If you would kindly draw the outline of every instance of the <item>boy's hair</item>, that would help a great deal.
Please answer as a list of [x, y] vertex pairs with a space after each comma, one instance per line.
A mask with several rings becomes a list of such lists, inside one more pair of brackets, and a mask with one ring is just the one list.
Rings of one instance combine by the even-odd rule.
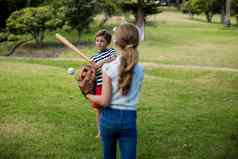
[[138, 62], [138, 52], [137, 48], [139, 44], [139, 34], [138, 30], [135, 25], [128, 23], [127, 24], [123, 24], [118, 27], [117, 28], [115, 32], [115, 45], [121, 49], [121, 62], [119, 66], [119, 82], [118, 80], [119, 87], [118, 85], [120, 92], [121, 90], [122, 95], [127, 95], [130, 89], [132, 81], [133, 75], [133, 71], [134, 67]]
[[111, 33], [104, 29], [100, 30], [96, 33], [96, 37], [103, 36], [107, 42], [107, 44], [110, 44], [111, 42], [112, 37]]

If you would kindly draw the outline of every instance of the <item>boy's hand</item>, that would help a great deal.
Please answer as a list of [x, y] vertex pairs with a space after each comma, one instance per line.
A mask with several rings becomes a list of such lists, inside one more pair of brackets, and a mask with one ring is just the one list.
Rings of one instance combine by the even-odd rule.
[[92, 63], [95, 69], [98, 69], [102, 67], [103, 65], [103, 64], [111, 62], [117, 58], [110, 58], [105, 60], [104, 60], [98, 63], [97, 63], [93, 61]]
[[104, 63], [100, 63], [92, 62], [94, 68], [97, 69], [101, 68], [103, 64]]

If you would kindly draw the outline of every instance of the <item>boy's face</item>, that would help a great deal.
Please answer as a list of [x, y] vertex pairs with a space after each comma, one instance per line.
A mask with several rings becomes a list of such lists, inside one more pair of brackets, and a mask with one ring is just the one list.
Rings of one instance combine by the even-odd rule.
[[96, 47], [98, 50], [102, 50], [106, 48], [107, 47], [107, 43], [106, 39], [102, 36], [98, 36], [97, 38], [96, 36]]

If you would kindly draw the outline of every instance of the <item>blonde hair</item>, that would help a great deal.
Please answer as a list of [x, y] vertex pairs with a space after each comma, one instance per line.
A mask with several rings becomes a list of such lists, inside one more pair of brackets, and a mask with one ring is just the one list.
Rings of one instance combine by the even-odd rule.
[[130, 89], [132, 81], [133, 75], [133, 71], [134, 67], [138, 62], [138, 52], [137, 48], [139, 44], [139, 35], [138, 30], [135, 25], [127, 23], [128, 24], [123, 24], [117, 27], [116, 31], [115, 32], [115, 45], [120, 48], [121, 52], [121, 56], [119, 68], [119, 74], [118, 87], [121, 92], [122, 95], [127, 95]]

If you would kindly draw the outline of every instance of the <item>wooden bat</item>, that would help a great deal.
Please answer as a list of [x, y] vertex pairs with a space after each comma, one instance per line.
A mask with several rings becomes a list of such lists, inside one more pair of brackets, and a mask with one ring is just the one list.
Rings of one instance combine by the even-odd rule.
[[92, 62], [89, 58], [76, 47], [70, 42], [65, 38], [59, 34], [57, 32], [56, 34], [56, 38], [60, 41], [65, 45], [77, 53], [85, 60], [91, 64]]

